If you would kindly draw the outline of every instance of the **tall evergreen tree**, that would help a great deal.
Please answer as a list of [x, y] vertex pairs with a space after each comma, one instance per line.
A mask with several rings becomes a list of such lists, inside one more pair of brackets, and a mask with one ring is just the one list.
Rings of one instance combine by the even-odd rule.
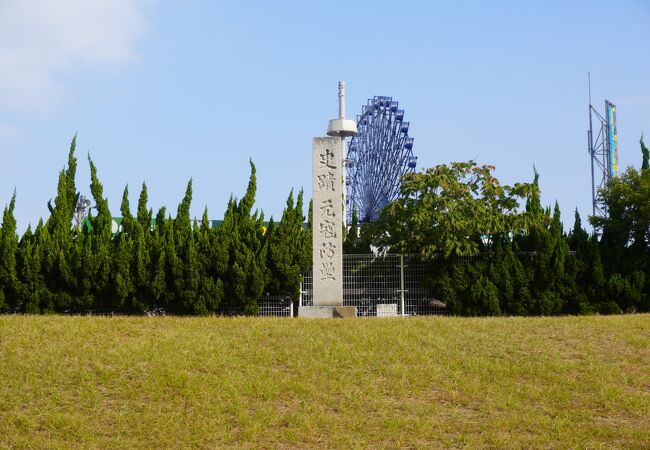
[[211, 227], [208, 217], [208, 211], [206, 206], [203, 214], [200, 226], [195, 227], [194, 234], [196, 245], [197, 257], [199, 261], [199, 282], [198, 305], [205, 305], [205, 312], [216, 312], [224, 296], [224, 286], [222, 278], [223, 273], [227, 264], [227, 254], [223, 249], [217, 239], [215, 232]]
[[151, 264], [149, 241], [145, 237], [143, 229], [139, 222], [136, 222], [135, 231], [132, 243], [133, 255], [131, 267], [131, 278], [133, 285], [133, 294], [132, 307], [135, 311], [144, 312], [150, 302], [150, 286]]
[[266, 283], [266, 252], [263, 240], [263, 235], [257, 214], [250, 216], [255, 197], [256, 189], [256, 172], [254, 162], [250, 161], [251, 173], [246, 193], [240, 202], [231, 197], [224, 218], [224, 222], [218, 230], [222, 242], [226, 244], [229, 261], [224, 286], [226, 297], [229, 303], [227, 307], [238, 312], [249, 315], [257, 315], [259, 308], [258, 301], [262, 294]]
[[206, 295], [199, 295], [199, 290], [201, 286], [201, 276], [202, 272], [201, 261], [197, 253], [190, 217], [190, 209], [192, 197], [192, 180], [189, 180], [184, 197], [178, 206], [176, 218], [173, 222], [173, 234], [165, 234], [172, 239], [167, 241], [167, 260], [171, 276], [174, 278], [174, 299], [173, 309], [179, 313], [208, 314], [208, 309]]
[[577, 209], [576, 208], [575, 215], [574, 225], [567, 239], [567, 243], [574, 256], [566, 259], [569, 267], [569, 271], [572, 277], [574, 289], [573, 295], [570, 295], [567, 300], [567, 312], [571, 314], [586, 314], [594, 311], [593, 299], [589, 297], [589, 288], [592, 282], [591, 281], [592, 272], [589, 268], [591, 258], [590, 253], [590, 245], [588, 233], [583, 229], [581, 219]]
[[303, 237], [305, 233], [303, 225], [304, 218], [302, 208], [303, 194], [300, 190], [295, 207], [292, 190], [289, 195], [281, 220], [277, 226], [273, 226], [272, 232], [268, 233], [268, 263], [272, 273], [270, 287], [271, 292], [289, 297], [293, 301], [297, 301], [300, 295], [300, 287], [302, 280], [302, 275], [306, 268], [304, 264], [304, 242]]
[[345, 239], [343, 243], [343, 247], [344, 253], [349, 254], [357, 253], [356, 250], [356, 245], [359, 239], [359, 232], [358, 215], [356, 207], [354, 207], [352, 213], [352, 218], [350, 228], [347, 232]]
[[128, 186], [126, 186], [123, 193], [121, 205], [122, 222], [121, 227], [121, 231], [116, 234], [111, 243], [111, 257], [112, 261], [111, 270], [111, 297], [109, 300], [111, 306], [121, 309], [126, 307], [133, 308], [133, 299], [134, 287], [132, 277], [133, 237], [136, 233], [136, 225], [139, 225], [132, 216], [130, 209], [128, 195]]
[[[41, 302], [47, 295], [43, 273], [41, 269], [41, 251], [37, 237], [31, 231], [31, 226], [22, 237], [19, 246], [17, 261], [17, 266], [18, 276], [20, 280], [18, 296], [15, 306], [17, 310], [32, 314], [41, 313]], [[40, 225], [42, 228], [42, 221]]]
[[72, 306], [74, 296], [72, 294], [76, 289], [74, 277], [74, 262], [72, 254], [72, 222], [74, 210], [70, 197], [69, 179], [73, 171], [69, 168], [68, 170], [60, 170], [54, 207], [49, 204], [51, 214], [47, 222], [49, 238], [48, 246], [44, 248], [45, 254], [45, 262], [46, 278], [49, 290], [52, 294], [52, 299], [55, 309], [64, 310]]
[[167, 266], [166, 255], [167, 251], [166, 246], [165, 231], [168, 226], [166, 216], [166, 207], [161, 207], [157, 213], [155, 221], [155, 232], [150, 234], [150, 256], [152, 273], [150, 287], [152, 306], [165, 306], [167, 289]]
[[16, 257], [18, 246], [18, 237], [16, 231], [16, 221], [14, 215], [16, 196], [15, 190], [9, 204], [4, 208], [0, 238], [0, 312], [6, 311], [10, 306], [15, 308], [18, 288], [18, 282], [16, 266]]
[[192, 198], [192, 180], [190, 179], [187, 184], [185, 194], [178, 206], [176, 218], [173, 222], [174, 232], [174, 236], [179, 253], [179, 257], [184, 260], [188, 257], [189, 244], [192, 234], [192, 226], [190, 216], [190, 209]]
[[141, 226], [146, 235], [150, 229], [151, 225], [152, 213], [150, 209], [149, 210], [147, 204], [148, 200], [148, 196], [147, 187], [143, 181], [139, 199], [137, 213], [137, 220]]
[[644, 142], [643, 135], [642, 135], [640, 139], [640, 143], [642, 154], [642, 162], [641, 171], [650, 169], [650, 152]]
[[183, 261], [179, 258], [173, 221], [170, 216], [164, 226], [164, 254], [166, 266], [165, 271], [165, 276], [167, 283], [165, 292], [163, 296], [164, 300], [163, 306], [170, 310], [171, 312], [179, 314], [184, 312], [181, 302], [181, 295], [184, 285], [183, 274], [184, 276], [184, 266]]
[[134, 233], [134, 229], [136, 220], [132, 214], [130, 209], [130, 205], [128, 197], [129, 195], [128, 185], [126, 185], [123, 192], [120, 210], [122, 216], [121, 229], [120, 231], [125, 233], [128, 235]]
[[110, 253], [112, 233], [112, 219], [107, 200], [103, 195], [103, 187], [97, 176], [97, 169], [90, 156], [88, 156], [91, 178], [90, 188], [97, 210], [97, 215], [93, 217], [89, 217], [92, 227], [92, 232], [89, 236], [91, 254], [86, 254], [86, 258], [94, 260], [91, 266], [93, 269], [92, 277], [93, 283], [92, 291], [95, 305], [100, 309], [110, 307], [112, 302], [111, 295], [113, 291], [110, 281], [114, 279], [112, 275], [111, 257]]

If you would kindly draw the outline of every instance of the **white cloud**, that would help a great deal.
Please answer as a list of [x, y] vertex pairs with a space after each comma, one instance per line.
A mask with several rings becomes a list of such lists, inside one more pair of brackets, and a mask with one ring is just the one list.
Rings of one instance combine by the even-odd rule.
[[145, 30], [144, 9], [148, 0], [0, 0], [0, 109], [30, 111], [48, 109], [61, 93], [62, 87], [58, 80], [60, 76], [85, 68], [108, 68], [130, 63], [136, 56], [134, 47], [137, 37]]

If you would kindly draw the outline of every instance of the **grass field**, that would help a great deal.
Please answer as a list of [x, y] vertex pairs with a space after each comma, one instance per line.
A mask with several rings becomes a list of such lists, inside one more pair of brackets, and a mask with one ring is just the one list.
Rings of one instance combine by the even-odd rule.
[[209, 448], [232, 447], [261, 448], [406, 448], [492, 447], [501, 448], [650, 448], [650, 316], [644, 315], [600, 317], [528, 318], [438, 318], [323, 320], [244, 318], [125, 318], [0, 316], [0, 448]]

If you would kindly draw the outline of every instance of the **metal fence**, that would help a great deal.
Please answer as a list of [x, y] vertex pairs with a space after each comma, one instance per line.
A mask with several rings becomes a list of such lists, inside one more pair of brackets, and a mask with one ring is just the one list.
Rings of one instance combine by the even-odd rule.
[[293, 304], [287, 296], [272, 296], [268, 295], [259, 300], [259, 305], [260, 307], [258, 315], [261, 316], [289, 317], [293, 317]]
[[[343, 301], [345, 306], [356, 306], [358, 316], [378, 316], [382, 317], [404, 315], [448, 315], [447, 304], [435, 298], [426, 284], [426, 277], [430, 270], [430, 262], [423, 261], [419, 256], [390, 254], [379, 256], [364, 254], [343, 254]], [[300, 305], [310, 307], [313, 303], [313, 275], [311, 271], [303, 276]]]
[[[123, 310], [115, 308], [103, 309], [70, 309], [63, 312], [62, 315], [81, 316], [137, 316], [142, 315], [151, 317], [156, 316], [165, 316], [169, 313], [163, 308], [153, 306], [143, 313]], [[258, 316], [289, 317], [293, 317], [293, 304], [287, 296], [280, 296], [266, 295], [258, 301], [259, 305], [259, 309]], [[229, 316], [240, 315], [241, 313], [233, 309], [230, 309], [226, 306], [222, 306], [217, 312], [218, 315]], [[23, 311], [11, 311], [15, 314], [21, 314]]]

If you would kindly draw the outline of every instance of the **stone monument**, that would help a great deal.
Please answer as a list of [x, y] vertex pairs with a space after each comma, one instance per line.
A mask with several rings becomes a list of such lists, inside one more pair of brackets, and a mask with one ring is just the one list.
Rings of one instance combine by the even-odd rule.
[[339, 81], [339, 117], [329, 121], [327, 133], [330, 137], [317, 137], [313, 139], [312, 156], [313, 224], [312, 236], [313, 268], [313, 306], [300, 306], [299, 316], [317, 318], [356, 316], [356, 308], [351, 306], [343, 306], [343, 273], [342, 268], [344, 213], [344, 180], [343, 161], [345, 138], [356, 134], [356, 124], [354, 120], [345, 119], [345, 82]]

